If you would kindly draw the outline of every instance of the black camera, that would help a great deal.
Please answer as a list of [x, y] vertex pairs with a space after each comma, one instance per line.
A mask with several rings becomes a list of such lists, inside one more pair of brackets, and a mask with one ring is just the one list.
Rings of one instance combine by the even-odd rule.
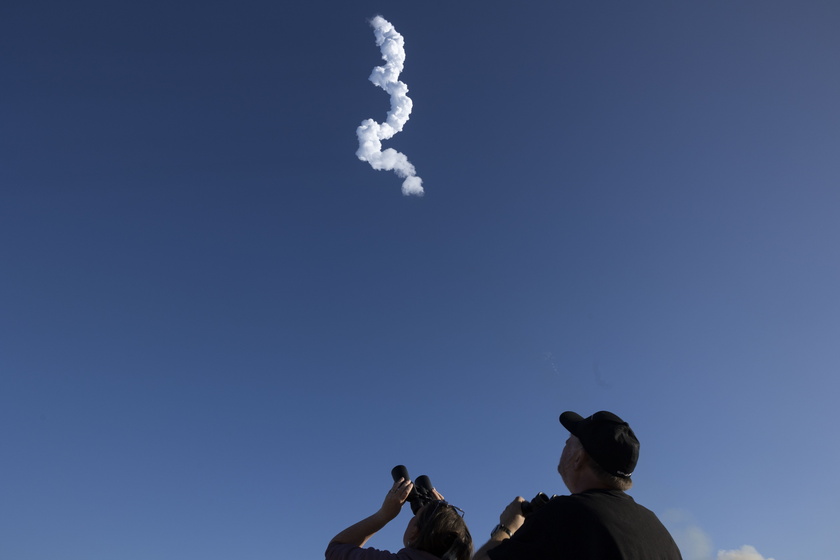
[[[521, 509], [523, 516], [528, 517], [532, 513], [540, 508], [549, 502], [550, 498], [544, 493], [540, 492], [529, 502], [522, 502]], [[555, 494], [552, 498], [557, 496]]]
[[[427, 475], [421, 475], [414, 481], [414, 485], [407, 499], [411, 507], [412, 511], [415, 515], [425, 505], [438, 499], [434, 496], [432, 483]], [[392, 469], [391, 476], [395, 482], [401, 479], [407, 480], [411, 480], [406, 467], [402, 465], [398, 465]]]

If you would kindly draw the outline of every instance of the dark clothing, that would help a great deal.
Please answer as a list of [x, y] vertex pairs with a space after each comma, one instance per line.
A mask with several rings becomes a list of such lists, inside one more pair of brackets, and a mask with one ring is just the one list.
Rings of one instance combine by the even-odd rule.
[[651, 511], [638, 504], [625, 492], [604, 490], [591, 490], [580, 493], [555, 497], [527, 517], [524, 523], [514, 535], [487, 552], [493, 560], [681, 560], [680, 552], [668, 531]]
[[373, 548], [361, 548], [353, 545], [347, 544], [330, 543], [326, 551], [325, 556], [326, 560], [439, 560], [437, 557], [427, 552], [411, 548], [404, 548], [396, 553], [380, 550]]

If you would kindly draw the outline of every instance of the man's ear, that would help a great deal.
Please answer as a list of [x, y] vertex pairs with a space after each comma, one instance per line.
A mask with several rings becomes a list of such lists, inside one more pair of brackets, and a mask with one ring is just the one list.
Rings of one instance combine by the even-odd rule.
[[584, 448], [581, 445], [575, 452], [572, 459], [572, 465], [575, 470], [579, 470], [583, 468], [587, 463], [588, 455]]

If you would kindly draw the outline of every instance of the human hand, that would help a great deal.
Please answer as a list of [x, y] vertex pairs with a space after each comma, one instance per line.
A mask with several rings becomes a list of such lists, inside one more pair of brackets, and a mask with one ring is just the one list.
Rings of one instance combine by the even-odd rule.
[[509, 529], [514, 534], [521, 526], [524, 522], [525, 518], [522, 512], [522, 505], [526, 500], [520, 496], [517, 496], [505, 509], [500, 516], [500, 523]]
[[409, 480], [401, 478], [396, 481], [386, 496], [380, 509], [381, 514], [390, 520], [395, 518], [399, 513], [408, 496], [413, 488], [413, 483]]

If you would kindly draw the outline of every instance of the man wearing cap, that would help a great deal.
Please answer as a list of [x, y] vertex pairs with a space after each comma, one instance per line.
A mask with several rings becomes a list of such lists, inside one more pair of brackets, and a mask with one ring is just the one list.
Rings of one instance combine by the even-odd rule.
[[559, 421], [571, 433], [561, 454], [558, 470], [571, 495], [556, 496], [540, 507], [532, 508], [526, 519], [521, 506], [528, 503], [518, 496], [500, 515], [500, 523], [491, 533], [491, 539], [475, 553], [473, 560], [569, 559], [576, 560], [681, 560], [681, 553], [668, 531], [651, 511], [636, 503], [626, 492], [632, 485], [631, 476], [638, 460], [639, 442], [629, 425], [613, 413], [602, 411], [585, 418], [573, 412], [563, 412]]

